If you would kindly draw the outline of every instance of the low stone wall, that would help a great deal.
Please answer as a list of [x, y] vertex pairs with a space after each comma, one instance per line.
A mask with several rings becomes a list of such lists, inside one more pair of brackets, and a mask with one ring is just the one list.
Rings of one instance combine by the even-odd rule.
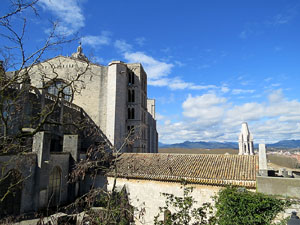
[[291, 216], [292, 212], [296, 212], [299, 217], [300, 217], [300, 178], [294, 178], [272, 177], [263, 177], [257, 176], [257, 191], [263, 193], [271, 195], [276, 195], [286, 197], [291, 199], [294, 203], [287, 209], [283, 212], [279, 213], [274, 222], [278, 222], [283, 219], [292, 217]]
[[284, 197], [299, 198], [300, 200], [300, 178], [293, 178], [273, 177], [263, 177], [257, 176], [257, 191], [262, 193], [274, 195], [279, 195]]

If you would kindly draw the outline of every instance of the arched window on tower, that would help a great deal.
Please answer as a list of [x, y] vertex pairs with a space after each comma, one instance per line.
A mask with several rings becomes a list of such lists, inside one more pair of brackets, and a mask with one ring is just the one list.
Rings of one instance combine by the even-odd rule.
[[128, 102], [135, 102], [135, 90], [128, 90]]
[[128, 119], [131, 119], [131, 108], [128, 108]]
[[71, 102], [73, 98], [73, 92], [71, 86], [67, 84], [62, 80], [60, 79], [56, 79], [58, 80], [53, 80], [49, 82], [46, 85], [49, 94], [51, 94], [57, 96], [60, 94], [59, 98], [60, 97], [62, 97], [67, 101]]
[[135, 82], [135, 77], [134, 79], [135, 76], [133, 72], [131, 73], [132, 79], [132, 84], [136, 83]]
[[135, 112], [134, 108], [128, 108], [128, 119], [134, 119], [135, 117]]
[[132, 102], [131, 99], [131, 90], [128, 90], [128, 102]]
[[131, 76], [131, 72], [129, 72], [128, 75], [128, 85], [131, 85], [132, 83]]
[[133, 107], [131, 110], [131, 114], [132, 118], [130, 119], [134, 119], [135, 117], [135, 111]]
[[128, 74], [128, 83], [129, 85], [133, 85], [134, 83], [134, 74], [131, 70]]
[[53, 207], [54, 206], [58, 206], [60, 202], [61, 183], [61, 170], [59, 167], [55, 167], [52, 171], [49, 178], [48, 193], [48, 202], [49, 206]]
[[127, 126], [127, 128], [128, 134], [133, 135], [134, 133], [134, 126]]
[[132, 90], [131, 95], [131, 99], [132, 101], [130, 102], [135, 102], [135, 90]]

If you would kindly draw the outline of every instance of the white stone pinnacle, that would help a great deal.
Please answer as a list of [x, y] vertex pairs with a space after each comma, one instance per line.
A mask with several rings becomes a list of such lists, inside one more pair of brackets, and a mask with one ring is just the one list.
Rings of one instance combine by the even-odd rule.
[[242, 125], [241, 132], [239, 136], [239, 155], [254, 155], [253, 142], [253, 137], [250, 133], [248, 128], [248, 124], [245, 122], [243, 122]]

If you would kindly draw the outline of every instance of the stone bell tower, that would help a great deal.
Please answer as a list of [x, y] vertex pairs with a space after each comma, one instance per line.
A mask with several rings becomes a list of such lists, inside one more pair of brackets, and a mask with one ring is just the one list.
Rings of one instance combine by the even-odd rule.
[[253, 142], [253, 138], [252, 133], [251, 135], [248, 128], [248, 124], [245, 122], [243, 122], [242, 125], [241, 132], [239, 136], [239, 155], [254, 155]]

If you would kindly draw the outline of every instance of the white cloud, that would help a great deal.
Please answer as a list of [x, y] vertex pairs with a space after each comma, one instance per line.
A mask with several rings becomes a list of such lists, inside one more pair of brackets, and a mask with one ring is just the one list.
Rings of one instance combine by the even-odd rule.
[[177, 60], [174, 61], [174, 62], [178, 67], [182, 67], [186, 65], [185, 64]]
[[226, 116], [224, 122], [228, 124], [233, 123], [236, 121], [241, 121], [239, 122], [246, 121], [253, 121], [258, 120], [263, 117], [264, 117], [264, 111], [265, 109], [263, 105], [259, 103], [253, 102], [249, 102], [242, 105], [236, 106], [235, 106], [231, 109], [230, 109], [226, 112]]
[[91, 59], [91, 61], [96, 63], [103, 64], [105, 63], [105, 60], [102, 58], [97, 56], [93, 56]]
[[221, 92], [226, 93], [230, 91], [230, 89], [226, 86], [222, 86], [221, 88]]
[[140, 47], [144, 46], [146, 39], [145, 37], [139, 37], [135, 39], [136, 43], [140, 46], [142, 46]]
[[253, 93], [256, 91], [254, 90], [240, 89], [233, 89], [232, 92], [232, 94], [236, 95], [241, 94]]
[[292, 20], [294, 19], [298, 12], [297, 11], [296, 6], [295, 8], [291, 8], [281, 12], [277, 14], [268, 20], [265, 24], [268, 25], [277, 26], [287, 24]]
[[173, 122], [169, 121], [168, 124], [159, 123], [158, 127], [161, 141], [167, 140], [172, 143], [186, 140], [195, 141], [236, 141], [240, 130], [241, 123], [245, 121], [248, 122], [250, 130], [254, 136], [254, 141], [257, 143], [265, 141], [268, 143], [285, 139], [300, 139], [300, 102], [297, 100], [290, 100], [285, 97], [281, 89], [270, 92], [266, 101], [260, 102], [248, 102], [241, 104], [235, 104], [222, 96], [215, 93], [208, 93], [196, 96], [189, 95], [182, 104], [183, 114], [182, 121]]
[[89, 45], [95, 48], [104, 45], [109, 45], [111, 40], [110, 35], [111, 37], [111, 33], [107, 31], [103, 31], [102, 30], [101, 35], [96, 36], [90, 35], [85, 36], [81, 38], [82, 44], [85, 45]]
[[157, 120], [161, 120], [165, 119], [165, 116], [161, 115], [163, 114], [156, 113], [155, 116], [156, 121]]
[[116, 40], [114, 44], [115, 47], [122, 52], [127, 52], [131, 50], [132, 46], [125, 41], [123, 40]]
[[187, 82], [183, 80], [179, 77], [170, 77], [171, 72], [174, 64], [179, 66], [180, 67], [185, 65], [179, 61], [174, 60], [174, 63], [168, 63], [161, 60], [156, 59], [151, 56], [147, 55], [146, 53], [137, 51], [138, 52], [132, 52], [132, 45], [128, 44], [125, 40], [115, 40], [114, 46], [123, 53], [124, 58], [130, 63], [141, 63], [146, 71], [148, 80], [148, 85], [156, 86], [161, 87], [167, 87], [173, 90], [184, 90], [182, 89], [198, 90], [213, 89], [218, 88], [214, 85], [198, 85], [191, 82]]
[[162, 78], [160, 79], [152, 80], [148, 79], [147, 84], [150, 85], [160, 87], [168, 86], [170, 81], [170, 80], [166, 78]]
[[177, 77], [174, 78], [165, 78], [153, 81], [150, 81], [150, 84], [156, 86], [167, 86], [172, 90], [181, 90], [185, 89], [196, 90], [202, 90], [218, 88], [214, 85], [195, 85], [195, 84], [190, 82], [186, 82], [181, 79]]
[[[184, 90], [182, 89], [198, 90], [213, 89], [217, 87], [214, 85], [197, 85], [191, 82], [184, 82], [181, 78], [177, 77], [169, 77], [170, 74], [174, 65], [174, 64], [161, 61], [154, 58], [142, 52], [130, 52], [128, 51], [124, 53], [124, 58], [131, 63], [138, 62], [142, 64], [148, 76], [148, 84], [153, 86], [157, 86], [161, 87], [166, 86], [173, 90]], [[120, 49], [123, 49], [122, 46]], [[122, 44], [126, 44], [126, 42]]]
[[198, 118], [198, 125], [199, 123], [203, 124], [219, 122], [220, 121], [222, 117], [224, 112], [224, 108], [222, 105], [226, 102], [226, 98], [220, 97], [218, 97], [214, 94], [203, 94], [205, 95], [193, 97], [192, 95], [189, 95], [187, 99], [183, 102], [182, 106], [183, 110], [183, 115], [189, 118]]
[[267, 77], [269, 78], [265, 78], [264, 80], [265, 82], [269, 82], [274, 78], [270, 77]]
[[269, 94], [268, 98], [270, 103], [276, 103], [281, 102], [284, 97], [283, 96], [282, 90], [280, 89], [278, 90], [273, 91], [271, 94]]
[[160, 78], [165, 77], [171, 72], [171, 68], [173, 67], [173, 64], [166, 63], [155, 59], [153, 57], [149, 56], [142, 52], [135, 52], [131, 53], [129, 52], [125, 52], [124, 56], [126, 60], [133, 63], [134, 62], [138, 62], [142, 63], [144, 67], [147, 72], [148, 78], [150, 81], [154, 79], [155, 80]]
[[42, 7], [43, 8], [50, 11], [57, 16], [59, 20], [59, 24], [56, 31], [62, 34], [69, 35], [76, 33], [80, 28], [84, 27], [85, 23], [85, 19], [81, 9], [79, 5], [79, 1], [73, 0], [40, 0], [39, 2]]

